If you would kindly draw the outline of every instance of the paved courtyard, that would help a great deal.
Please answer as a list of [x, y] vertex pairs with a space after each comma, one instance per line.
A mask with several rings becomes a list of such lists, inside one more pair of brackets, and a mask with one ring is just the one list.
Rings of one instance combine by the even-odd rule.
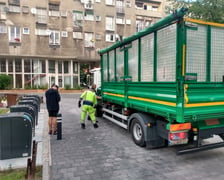
[[108, 121], [98, 117], [99, 125], [99, 129], [94, 129], [90, 121], [86, 121], [86, 130], [81, 129], [79, 119], [81, 111], [77, 106], [78, 102], [79, 94], [62, 94], [61, 109], [63, 125], [62, 124], [63, 129], [62, 140], [57, 140], [56, 136], [50, 136], [51, 152], [51, 179], [54, 180], [181, 180], [196, 180], [200, 179], [207, 180], [223, 180], [224, 178], [223, 172], [224, 160], [224, 148], [178, 156], [176, 155], [175, 148], [172, 147], [150, 150], [136, 146], [133, 142], [129, 133], [125, 130]]

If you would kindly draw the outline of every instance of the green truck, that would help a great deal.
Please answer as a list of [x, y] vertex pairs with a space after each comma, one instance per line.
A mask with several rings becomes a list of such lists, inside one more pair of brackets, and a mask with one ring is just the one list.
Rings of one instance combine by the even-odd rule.
[[[146, 146], [149, 148], [154, 148], [177, 145], [182, 145], [178, 148], [177, 153], [181, 154], [217, 148], [224, 146], [224, 42], [224, 24], [220, 24], [185, 18], [187, 9], [181, 8], [149, 27], [106, 48], [99, 51], [101, 59], [101, 84], [100, 93], [101, 99], [99, 107], [102, 107], [102, 116], [107, 119], [128, 130], [131, 134], [134, 142], [141, 147]], [[210, 142], [207, 139], [214, 137], [215, 141]]]

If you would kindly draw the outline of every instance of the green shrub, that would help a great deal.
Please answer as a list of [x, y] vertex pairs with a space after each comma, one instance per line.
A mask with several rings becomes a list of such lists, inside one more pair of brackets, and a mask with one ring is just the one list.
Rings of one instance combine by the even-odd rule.
[[71, 90], [71, 86], [69, 85], [65, 85], [65, 90]]
[[12, 82], [12, 80], [11, 76], [3, 74], [1, 75], [0, 76], [0, 89], [3, 90], [7, 89]]

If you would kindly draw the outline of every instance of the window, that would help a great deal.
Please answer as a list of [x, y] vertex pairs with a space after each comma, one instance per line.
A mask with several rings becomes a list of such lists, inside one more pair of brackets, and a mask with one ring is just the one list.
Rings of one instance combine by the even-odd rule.
[[51, 60], [49, 60], [48, 63], [49, 63], [48, 66], [49, 68], [48, 69], [49, 73], [55, 73], [55, 61]]
[[15, 71], [18, 72], [22, 72], [22, 63], [21, 59], [15, 59]]
[[60, 11], [54, 10], [49, 10], [49, 16], [59, 17], [60, 15]]
[[7, 30], [6, 25], [2, 24], [0, 24], [0, 33], [7, 33]]
[[4, 59], [0, 59], [0, 72], [6, 72], [6, 60]]
[[106, 30], [114, 31], [115, 27], [114, 23], [115, 25], [114, 21], [114, 18], [112, 17], [106, 17]]
[[67, 74], [69, 73], [69, 62], [68, 61], [64, 61], [64, 73]]
[[47, 30], [45, 29], [35, 29], [35, 34], [41, 36], [48, 36], [49, 34]]
[[14, 26], [10, 26], [9, 29], [9, 42], [18, 43], [22, 42], [21, 41], [21, 36], [20, 27]]
[[136, 32], [138, 32], [144, 29], [144, 21], [142, 20], [136, 20]]
[[13, 72], [13, 60], [8, 60], [8, 72]]
[[131, 20], [130, 19], [126, 19], [126, 23], [127, 25], [131, 25]]
[[20, 6], [20, 0], [8, 0], [8, 4], [11, 5], [15, 5]]
[[73, 25], [77, 27], [82, 27], [83, 21], [82, 23], [83, 19], [83, 12], [79, 11], [73, 11]]
[[20, 7], [19, 6], [9, 5], [9, 12], [18, 13], [20, 13]]
[[58, 61], [58, 73], [62, 74], [62, 61]]
[[114, 5], [115, 3], [115, 1], [113, 0], [106, 0], [106, 5]]
[[82, 32], [73, 32], [73, 38], [76, 39], [83, 39], [83, 37]]
[[106, 38], [105, 41], [108, 42], [115, 42], [115, 35], [113, 34], [106, 34]]
[[150, 26], [151, 22], [151, 20], [137, 19], [136, 22], [136, 32], [138, 32]]
[[49, 3], [49, 12], [50, 10], [59, 11], [59, 4], [53, 4]]
[[116, 24], [125, 24], [125, 19], [121, 17], [117, 17], [116, 20]]
[[23, 34], [30, 34], [29, 29], [28, 27], [24, 27], [23, 30]]
[[78, 63], [77, 62], [73, 62], [73, 72], [74, 74], [78, 74]]
[[131, 8], [131, 2], [130, 1], [126, 1], [126, 6], [127, 8]]
[[52, 45], [60, 45], [60, 32], [58, 31], [51, 31], [50, 35], [49, 36], [49, 44]]
[[24, 72], [26, 73], [30, 73], [31, 71], [31, 61], [29, 59], [25, 59], [24, 62]]
[[102, 1], [100, 0], [95, 0], [96, 3], [100, 3]]
[[67, 17], [67, 11], [61, 11], [61, 17]]
[[45, 60], [40, 60], [41, 68], [41, 73], [46, 73], [46, 69]]
[[116, 12], [119, 13], [124, 13], [124, 1], [118, 0], [120, 1], [117, 0], [116, 3]]
[[66, 31], [62, 31], [61, 33], [61, 37], [68, 37], [68, 32]]
[[47, 24], [47, 10], [43, 8], [37, 8], [36, 11], [36, 19], [37, 17], [36, 22], [39, 24]]
[[22, 7], [22, 11], [24, 14], [28, 14], [29, 12], [29, 7], [28, 6], [24, 6]]
[[158, 11], [158, 7], [156, 6], [152, 6], [152, 11]]
[[87, 9], [93, 9], [93, 1], [91, 0], [86, 0], [88, 1], [84, 3], [84, 8]]
[[5, 4], [1, 4], [0, 2], [0, 20], [6, 20], [6, 15], [5, 8], [6, 8]]
[[102, 39], [101, 35], [102, 36], [101, 34], [96, 34], [95, 38], [96, 36], [96, 40], [101, 40]]
[[85, 33], [85, 47], [94, 47], [94, 44], [93, 33]]

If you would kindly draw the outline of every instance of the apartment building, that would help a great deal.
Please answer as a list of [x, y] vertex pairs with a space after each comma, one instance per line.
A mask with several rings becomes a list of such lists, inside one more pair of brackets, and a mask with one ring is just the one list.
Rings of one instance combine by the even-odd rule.
[[0, 0], [0, 74], [6, 74], [12, 76], [13, 81], [12, 88], [22, 88], [40, 86], [50, 86], [53, 82], [64, 88], [67, 86], [72, 88], [81, 84], [86, 81], [85, 74], [90, 69], [94, 67], [99, 67], [99, 56], [97, 52], [101, 49], [111, 45], [118, 40], [131, 35], [149, 26], [164, 16], [164, 0], [64, 0]]

